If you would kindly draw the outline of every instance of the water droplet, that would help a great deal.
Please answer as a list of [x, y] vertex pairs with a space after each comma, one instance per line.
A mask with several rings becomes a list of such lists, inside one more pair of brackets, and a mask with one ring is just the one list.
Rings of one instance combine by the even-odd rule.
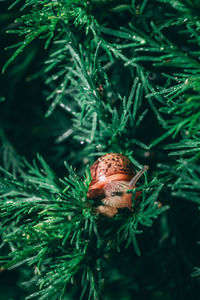
[[95, 147], [98, 149], [102, 147], [102, 146], [103, 145], [99, 144]]
[[86, 165], [89, 161], [87, 157], [84, 157], [83, 160], [83, 164], [85, 164]]
[[150, 152], [148, 151], [147, 150], [144, 154], [144, 157], [149, 157], [150, 156]]
[[185, 84], [188, 84], [189, 80], [187, 78], [185, 81]]

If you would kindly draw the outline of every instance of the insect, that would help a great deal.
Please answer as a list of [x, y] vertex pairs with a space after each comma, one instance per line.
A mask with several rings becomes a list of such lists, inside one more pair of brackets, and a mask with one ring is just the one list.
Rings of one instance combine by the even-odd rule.
[[[118, 213], [118, 209], [127, 207], [130, 210], [132, 210], [132, 193], [126, 193], [127, 190], [135, 188], [135, 184], [142, 175], [150, 167], [146, 166], [136, 174], [135, 173], [133, 166], [130, 160], [125, 156], [121, 154], [117, 153], [109, 153], [99, 158], [98, 158], [90, 168], [92, 179], [88, 190], [87, 197], [90, 199], [96, 199], [101, 200], [103, 205], [97, 206], [97, 212], [111, 218]], [[136, 192], [135, 199], [142, 193], [140, 192]]]

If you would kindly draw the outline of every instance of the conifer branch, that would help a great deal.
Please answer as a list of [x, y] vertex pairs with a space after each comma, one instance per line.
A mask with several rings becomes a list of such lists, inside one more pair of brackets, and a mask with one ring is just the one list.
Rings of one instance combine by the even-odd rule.
[[[19, 41], [6, 49], [17, 48], [3, 68], [3, 72], [32, 43], [44, 44], [44, 48], [48, 50], [40, 72], [34, 75], [45, 81], [46, 89], [45, 94], [48, 107], [45, 116], [49, 118], [48, 137], [54, 138], [58, 146], [57, 158], [63, 157], [74, 166], [78, 166], [77, 173], [66, 163], [66, 177], [57, 175], [40, 155], [31, 163], [24, 159], [16, 152], [2, 130], [0, 134], [0, 164], [0, 207], [2, 247], [8, 253], [0, 257], [0, 270], [17, 268], [25, 265], [32, 269], [33, 280], [39, 288], [26, 299], [35, 298], [39, 299], [64, 298], [69, 287], [79, 285], [81, 298], [99, 299], [106, 277], [104, 269], [110, 260], [109, 256], [125, 247], [127, 251], [133, 246], [136, 254], [141, 255], [139, 234], [153, 226], [153, 221], [170, 206], [158, 203], [158, 200], [173, 206], [174, 200], [183, 199], [199, 204], [200, 169], [198, 165], [200, 154], [200, 115], [199, 94], [200, 90], [199, 59], [200, 30], [199, 13], [199, 1], [185, 0], [114, 1], [92, 0], [88, 2], [81, 0], [53, 1], [15, 0], [9, 9], [22, 6], [16, 23], [17, 29], [8, 31], [18, 35]], [[128, 192], [133, 194], [133, 212], [123, 209], [114, 218], [109, 219], [96, 212], [97, 202], [87, 199], [87, 193], [91, 178], [89, 168], [84, 167], [106, 152], [115, 152], [124, 153], [132, 162], [136, 168], [141, 169], [144, 161], [151, 161], [149, 182], [146, 174], [144, 182]], [[160, 251], [166, 238], [170, 251], [163, 252], [165, 257], [161, 262], [166, 273], [167, 264], [172, 265], [171, 256], [179, 248], [176, 225], [170, 223], [171, 216], [164, 215], [158, 231], [164, 232], [158, 247], [154, 247], [153, 252]], [[134, 291], [134, 295], [143, 291], [144, 283], [143, 278]], [[178, 278], [180, 270], [177, 260], [173, 257]], [[134, 201], [136, 191], [143, 191], [138, 201]], [[181, 257], [183, 265], [188, 259], [185, 253]], [[194, 276], [199, 276], [199, 268], [195, 268]], [[178, 298], [185, 298], [179, 290]], [[69, 143], [70, 147], [65, 147], [65, 141]], [[158, 288], [155, 284], [151, 291]], [[85, 176], [77, 175], [85, 172]], [[171, 287], [172, 279], [168, 279]]]
[[136, 252], [140, 254], [135, 235], [142, 231], [137, 229], [138, 225], [150, 226], [153, 219], [168, 207], [160, 209], [155, 203], [162, 185], [148, 198], [144, 194], [144, 198], [135, 211], [125, 218], [122, 213], [113, 221], [95, 214], [94, 204], [86, 197], [89, 181], [89, 177], [84, 181], [79, 178], [71, 168], [67, 166], [69, 174], [65, 179], [59, 180], [42, 158], [38, 155], [38, 161], [27, 165], [27, 173], [19, 179], [1, 169], [2, 175], [0, 180], [1, 188], [1, 203], [0, 208], [3, 230], [3, 242], [12, 244], [11, 251], [7, 257], [1, 258], [2, 269], [11, 269], [25, 264], [37, 268], [37, 280], [40, 290], [27, 298], [38, 297], [45, 299], [64, 292], [66, 287], [72, 279], [76, 280], [77, 276], [82, 276], [83, 290], [89, 292], [91, 299], [96, 299], [99, 293], [98, 288], [98, 273], [97, 268], [104, 255], [125, 241], [127, 246], [132, 242], [135, 247]]

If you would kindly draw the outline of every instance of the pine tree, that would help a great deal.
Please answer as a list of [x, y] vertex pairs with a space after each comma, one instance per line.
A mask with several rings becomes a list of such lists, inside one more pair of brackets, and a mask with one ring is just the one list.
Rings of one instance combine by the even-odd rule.
[[[199, 165], [200, 149], [200, 106], [199, 102], [200, 82], [200, 19], [199, 12], [200, 4], [198, 0], [143, 0], [139, 1], [73, 0], [55, 1], [18, 0], [2, 2], [2, 24], [4, 40], [2, 75], [0, 134], [0, 213], [1, 249], [0, 266], [3, 290], [3, 299], [73, 299], [192, 299], [200, 294], [199, 281], [198, 231], [199, 219], [198, 206], [200, 202], [200, 169]], [[89, 166], [100, 156], [111, 152], [122, 153], [130, 159], [136, 170], [142, 169], [143, 165], [149, 165], [149, 169], [133, 191], [133, 212], [123, 209], [112, 219], [95, 212], [96, 200], [86, 198], [91, 178]], [[134, 200], [136, 191], [142, 192], [138, 202]], [[5, 285], [16, 287], [16, 281], [18, 286], [11, 291]]]

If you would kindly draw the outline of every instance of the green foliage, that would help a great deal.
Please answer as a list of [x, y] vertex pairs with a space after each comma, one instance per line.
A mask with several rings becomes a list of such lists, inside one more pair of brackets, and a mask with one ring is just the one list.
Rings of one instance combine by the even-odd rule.
[[199, 176], [200, 168], [196, 164], [189, 162], [189, 160], [184, 159], [180, 159], [179, 162], [179, 166], [178, 164], [176, 170], [170, 170], [170, 168], [166, 166], [160, 165], [160, 167], [166, 170], [167, 170], [177, 177], [176, 181], [172, 184], [172, 195], [178, 198], [182, 198], [187, 200], [192, 201], [198, 204], [200, 203], [199, 194], [199, 188], [200, 190], [199, 181]]
[[[150, 291], [141, 267], [137, 263], [144, 250], [140, 245], [140, 236], [144, 237], [147, 230], [149, 237], [149, 244], [153, 245], [149, 257], [157, 262], [157, 252], [163, 273], [167, 272], [167, 266], [175, 265], [176, 280], [171, 269], [172, 279], [165, 278], [169, 288], [175, 286], [178, 291], [174, 299], [186, 299], [189, 294], [182, 295], [187, 276], [182, 280], [180, 274], [183, 266], [186, 274], [199, 275], [199, 268], [194, 272], [195, 263], [180, 245], [180, 239], [176, 225], [176, 220], [181, 213], [176, 213], [173, 221], [171, 215], [162, 214], [161, 221], [156, 232], [153, 221], [170, 206], [159, 203], [172, 205], [173, 211], [175, 200], [180, 199], [199, 204], [200, 171], [199, 167], [200, 147], [200, 106], [199, 102], [200, 82], [199, 46], [200, 42], [199, 1], [184, 0], [102, 1], [61, 1], [47, 0], [43, 1], [25, 0], [19, 13], [14, 28], [7, 31], [18, 35], [19, 41], [6, 49], [18, 48], [3, 66], [3, 72], [18, 57], [26, 55], [25, 48], [29, 49], [34, 43], [45, 48], [45, 53], [40, 62], [40, 71], [30, 76], [31, 80], [37, 79], [45, 84], [44, 96], [47, 104], [45, 117], [49, 122], [46, 131], [47, 138], [56, 139], [57, 151], [48, 163], [39, 154], [32, 164], [21, 158], [5, 136], [6, 126], [2, 121], [1, 142], [0, 214], [2, 229], [2, 246], [8, 254], [1, 257], [2, 268], [11, 269], [25, 264], [33, 270], [34, 276], [32, 280], [39, 288], [26, 299], [36, 298], [41, 299], [64, 299], [66, 292], [75, 286], [79, 292], [78, 298], [99, 299], [107, 278], [104, 270], [108, 269], [109, 258], [116, 251], [129, 253], [132, 257], [132, 246], [138, 257], [134, 261], [136, 273], [131, 273], [135, 281], [132, 288], [135, 299], [141, 299], [141, 295], [152, 300], [164, 298], [163, 281], [158, 285], [153, 283]], [[133, 190], [133, 212], [121, 210], [112, 220], [97, 214], [95, 208], [99, 204], [87, 198], [88, 187], [91, 179], [88, 164], [107, 152], [124, 153], [133, 163], [137, 170], [144, 164], [150, 164], [149, 179], [146, 174], [143, 185], [137, 184], [137, 188]], [[63, 165], [63, 160], [78, 168], [76, 173], [66, 162], [67, 176], [57, 175], [52, 169]], [[24, 71], [35, 57], [30, 55], [23, 65]], [[136, 190], [142, 191], [141, 197], [135, 203], [134, 198]], [[11, 10], [21, 5], [21, 1], [16, 0], [11, 6]], [[156, 247], [150, 234], [156, 235]], [[181, 258], [177, 259], [176, 254], [181, 249]], [[151, 297], [143, 292], [143, 288], [150, 293]], [[31, 132], [42, 130], [39, 126]], [[158, 290], [161, 294], [155, 294], [153, 290]], [[192, 285], [190, 276], [187, 282]], [[24, 148], [28, 147], [24, 139]]]
[[[12, 56], [7, 62], [4, 66], [3, 73], [9, 65], [23, 50], [27, 46], [34, 40], [39, 37], [41, 38], [45, 38], [45, 48], [47, 48], [51, 41], [54, 37], [54, 35], [58, 36], [62, 35], [64, 30], [62, 26], [58, 26], [59, 23], [65, 25], [69, 23], [70, 19], [74, 19], [74, 24], [78, 26], [79, 25], [85, 25], [87, 31], [92, 22], [87, 16], [87, 12], [86, 8], [89, 7], [85, 2], [81, 0], [67, 1], [51, 1], [47, 0], [40, 2], [27, 0], [23, 6], [22, 6], [21, 10], [26, 12], [19, 18], [15, 21], [20, 24], [18, 29], [10, 30], [9, 29], [8, 33], [14, 33], [24, 37], [23, 40], [18, 43], [7, 48], [8, 49], [17, 47], [17, 49]], [[17, 0], [10, 7], [10, 9], [21, 1]]]
[[1, 145], [0, 149], [0, 153], [1, 161], [0, 159], [1, 165], [5, 170], [6, 171], [10, 172], [15, 176], [19, 173], [23, 174], [24, 165], [23, 160], [16, 152], [12, 145], [11, 144], [7, 139], [2, 129], [0, 132], [0, 145]]
[[67, 166], [68, 178], [58, 179], [50, 168], [39, 155], [38, 162], [34, 161], [32, 165], [27, 163], [27, 172], [18, 178], [2, 169], [0, 182], [1, 190], [0, 199], [1, 223], [4, 229], [3, 234], [3, 244], [10, 243], [12, 250], [7, 257], [1, 257], [2, 268], [9, 269], [25, 264], [34, 268], [40, 290], [27, 298], [38, 297], [45, 299], [57, 295], [63, 295], [68, 284], [81, 276], [83, 292], [89, 292], [89, 298], [97, 298], [99, 294], [99, 288], [97, 284], [101, 279], [98, 269], [105, 254], [116, 248], [120, 249], [120, 244], [126, 241], [126, 248], [131, 242], [135, 247], [136, 252], [140, 254], [135, 235], [143, 231], [137, 229], [139, 225], [152, 226], [152, 220], [168, 207], [159, 208], [155, 202], [157, 198], [162, 185], [149, 197], [145, 196], [153, 189], [146, 187], [142, 202], [135, 209], [134, 213], [122, 213], [113, 220], [98, 216], [92, 200], [88, 200], [86, 196], [90, 180], [88, 176], [84, 181], [79, 178], [71, 168]]

